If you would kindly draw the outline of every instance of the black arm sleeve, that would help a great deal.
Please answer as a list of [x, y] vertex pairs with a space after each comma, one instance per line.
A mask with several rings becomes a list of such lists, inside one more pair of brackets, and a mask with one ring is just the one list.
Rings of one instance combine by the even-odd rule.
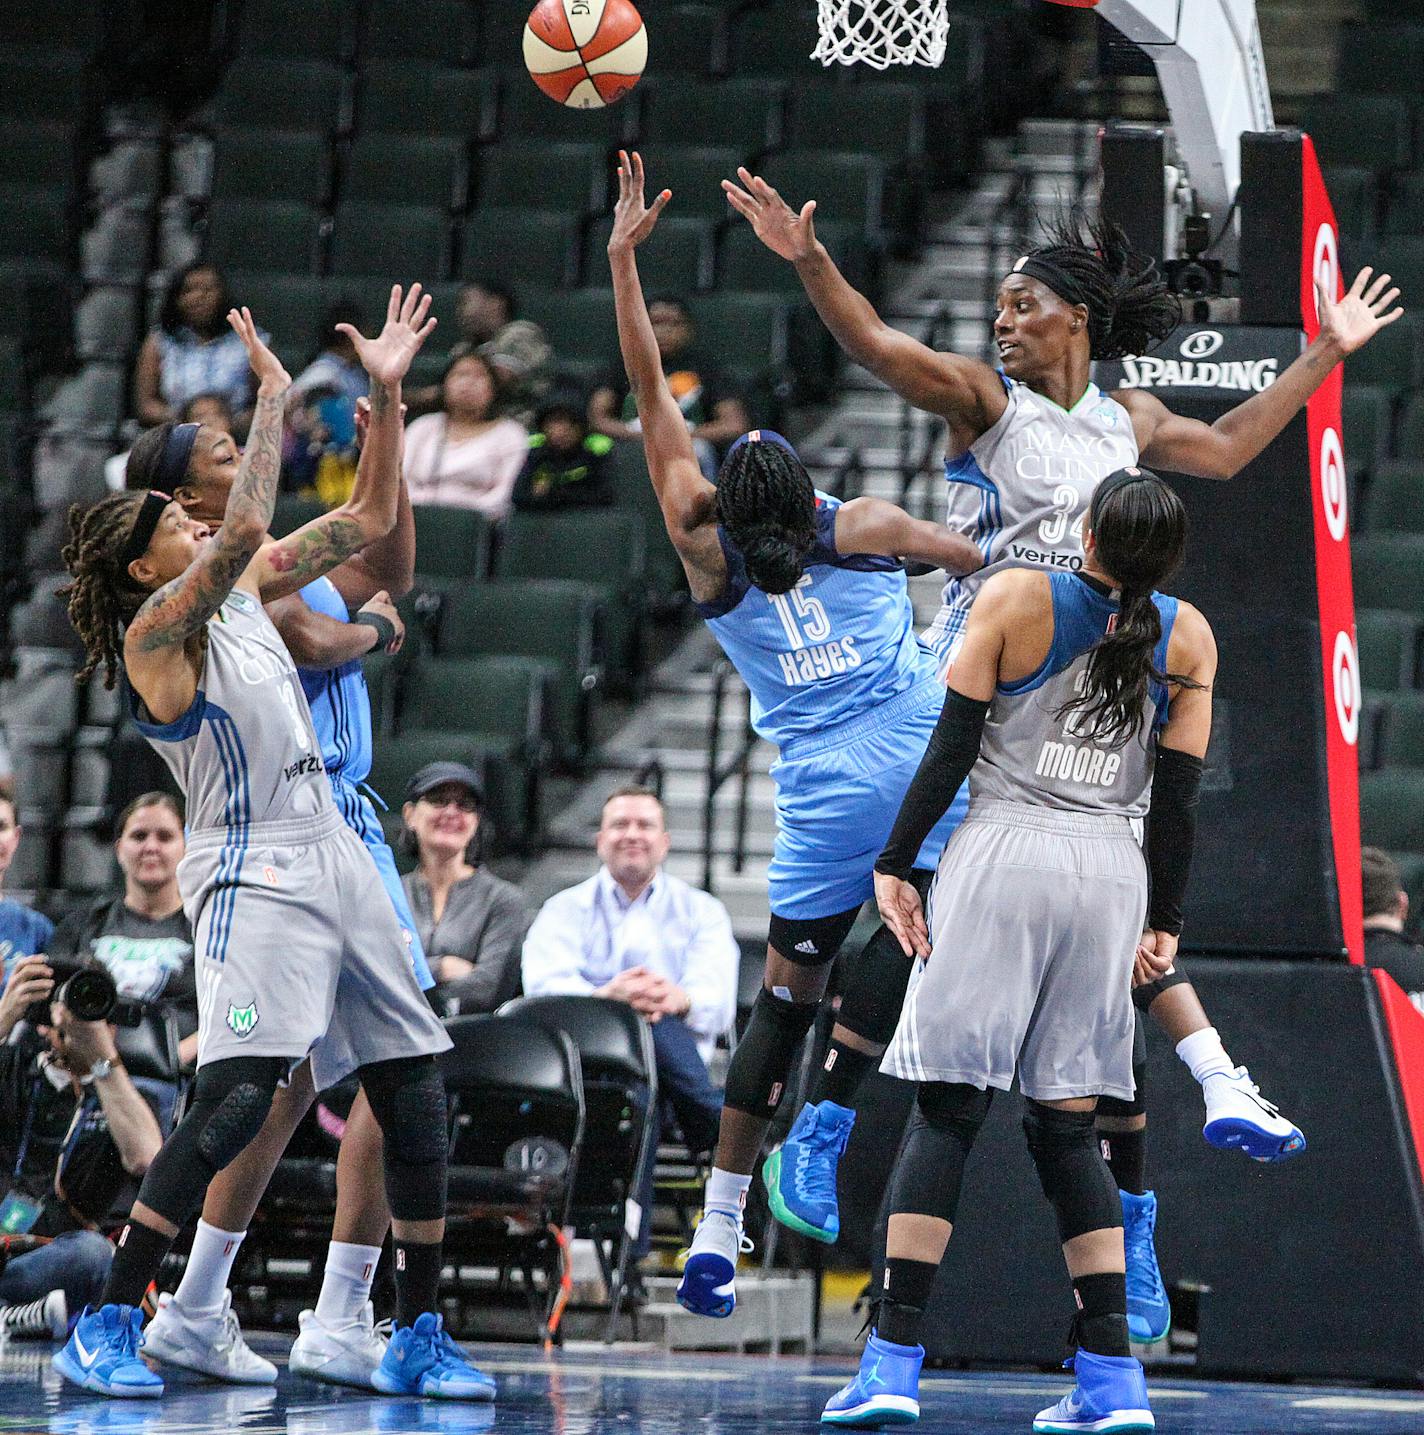
[[1191, 866], [1203, 761], [1180, 750], [1158, 747], [1146, 832], [1146, 856], [1150, 881], [1149, 928], [1179, 936], [1183, 923], [1182, 909]]
[[875, 870], [907, 880], [926, 837], [947, 810], [978, 757], [989, 701], [976, 701], [949, 688], [943, 708], [920, 765], [902, 803], [891, 835], [875, 866]]

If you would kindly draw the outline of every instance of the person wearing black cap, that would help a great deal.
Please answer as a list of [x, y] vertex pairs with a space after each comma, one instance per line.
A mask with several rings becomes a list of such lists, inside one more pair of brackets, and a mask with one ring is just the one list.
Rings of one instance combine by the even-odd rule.
[[475, 863], [484, 797], [479, 775], [461, 762], [431, 762], [412, 777], [404, 794], [402, 843], [416, 856], [418, 865], [401, 880], [436, 982], [429, 999], [443, 1015], [489, 1013], [517, 993], [521, 948], [530, 917], [519, 889]]

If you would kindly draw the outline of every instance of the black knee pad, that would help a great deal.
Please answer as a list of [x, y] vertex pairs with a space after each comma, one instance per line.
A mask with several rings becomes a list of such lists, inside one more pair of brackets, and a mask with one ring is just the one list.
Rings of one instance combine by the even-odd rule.
[[769, 1121], [781, 1103], [797, 1051], [814, 1021], [820, 1002], [799, 1003], [780, 998], [763, 987], [757, 995], [748, 1024], [733, 1054], [725, 1083], [724, 1104], [732, 1109]]
[[801, 966], [822, 967], [834, 960], [859, 915], [860, 905], [843, 912], [819, 918], [790, 918], [771, 913], [768, 941], [770, 947], [789, 961]]
[[916, 1107], [929, 1125], [951, 1136], [965, 1146], [966, 1151], [971, 1148], [988, 1114], [992, 1100], [992, 1091], [961, 1083], [928, 1082], [918, 1085]]
[[914, 959], [904, 953], [893, 933], [882, 924], [858, 954], [847, 965], [837, 1023], [867, 1041], [882, 1046], [888, 1045], [894, 1033], [902, 1007]]
[[357, 1072], [383, 1136], [386, 1189], [392, 1215], [399, 1220], [435, 1220], [445, 1215], [448, 1154], [448, 1128], [445, 1086], [434, 1056], [418, 1056], [367, 1064]]
[[1045, 1193], [1054, 1208], [1062, 1242], [1088, 1232], [1122, 1225], [1121, 1201], [1115, 1181], [1101, 1153], [1094, 1128], [1095, 1112], [1068, 1112], [1026, 1098], [1023, 1124], [1029, 1149]]
[[896, 1164], [890, 1206], [891, 1213], [924, 1215], [953, 1222], [957, 1214], [957, 1206], [967, 1157], [988, 1113], [992, 1094], [966, 1084], [922, 1083], [918, 1088], [916, 1102]]
[[1176, 985], [1189, 983], [1189, 979], [1183, 969], [1180, 958], [1176, 958], [1172, 971], [1150, 983], [1134, 988], [1133, 993], [1133, 1000], [1140, 1012], [1146, 1013], [1154, 1001], [1167, 990]]
[[1099, 1117], [1132, 1118], [1145, 1115], [1146, 1111], [1147, 1054], [1145, 1022], [1143, 1012], [1140, 1008], [1135, 1014], [1133, 1056], [1134, 1097], [1130, 1101], [1108, 1096], [1099, 1097], [1095, 1115]]

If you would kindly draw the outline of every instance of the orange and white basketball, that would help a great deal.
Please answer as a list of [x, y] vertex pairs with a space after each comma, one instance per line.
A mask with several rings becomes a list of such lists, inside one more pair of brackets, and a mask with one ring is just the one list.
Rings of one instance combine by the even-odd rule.
[[523, 36], [523, 54], [528, 71], [541, 90], [563, 106], [595, 109], [615, 102], [635, 86], [646, 65], [648, 47], [646, 30], [641, 16], [630, 0], [540, 0], [530, 15]]

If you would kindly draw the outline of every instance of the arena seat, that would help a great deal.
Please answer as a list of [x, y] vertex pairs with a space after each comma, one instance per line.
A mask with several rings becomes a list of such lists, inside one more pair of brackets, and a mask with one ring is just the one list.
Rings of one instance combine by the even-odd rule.
[[28, 121], [81, 127], [92, 119], [100, 101], [101, 86], [94, 68], [82, 52], [0, 46], [0, 114]]
[[205, 257], [226, 270], [230, 266], [245, 265], [276, 272], [316, 274], [322, 223], [320, 212], [308, 205], [283, 202], [261, 202], [245, 198], [215, 202], [209, 210]]
[[466, 280], [497, 275], [511, 284], [562, 285], [572, 280], [576, 266], [577, 224], [567, 215], [557, 211], [478, 207], [464, 220], [459, 250], [459, 272]]
[[1349, 383], [1344, 386], [1342, 398], [1342, 431], [1347, 469], [1356, 476], [1372, 472], [1376, 465], [1387, 455], [1391, 415], [1390, 397], [1387, 392], [1374, 386]]
[[1424, 693], [1414, 692], [1391, 694], [1382, 705], [1382, 724], [1378, 750], [1379, 766], [1386, 768], [1424, 768]]
[[[244, 268], [232, 268], [225, 272], [234, 303], [248, 306], [264, 328], [271, 333], [276, 352], [290, 368], [310, 353], [329, 300], [325, 282], [309, 273], [295, 274], [272, 273]], [[243, 256], [245, 262], [253, 257], [249, 254]]]
[[1363, 840], [1369, 845], [1395, 850], [1424, 853], [1424, 770], [1392, 768], [1385, 771], [1362, 773], [1360, 777], [1361, 824]]
[[454, 137], [377, 134], [360, 135], [351, 145], [343, 165], [342, 201], [360, 201], [391, 205], [418, 205], [455, 210], [464, 208], [469, 182], [468, 158], [464, 142]]
[[818, 38], [815, 8], [790, 0], [772, 0], [772, 2], [745, 6], [735, 13], [732, 21], [729, 50], [729, 72], [739, 76], [764, 75], [781, 79], [790, 74], [804, 73]]
[[1394, 94], [1412, 99], [1418, 96], [1417, 76], [1424, 72], [1424, 26], [1387, 23], [1408, 13], [1408, 7], [1391, 4], [1381, 7], [1382, 24], [1360, 24], [1351, 26], [1348, 39], [1340, 48], [1337, 84], [1342, 92]]
[[642, 100], [641, 86], [615, 104], [596, 110], [567, 107], [555, 102], [528, 79], [520, 70], [506, 69], [500, 86], [497, 124], [493, 134], [485, 136], [486, 141], [497, 140], [500, 144], [541, 139], [552, 142], [596, 143], [607, 153], [633, 139], [639, 131]]
[[439, 67], [466, 65], [473, 59], [476, 35], [476, 11], [462, 0], [370, 0], [358, 53], [358, 61], [366, 62], [397, 53], [407, 62]]
[[1415, 456], [1424, 455], [1424, 393], [1417, 393], [1407, 402], [1400, 420], [1396, 448], [1397, 453]]
[[[736, 149], [744, 157], [752, 159], [783, 143], [786, 87], [783, 80], [758, 77], [699, 80], [662, 73], [662, 77], [651, 76], [638, 87], [643, 96], [643, 136], [649, 148], [647, 157], [649, 185], [662, 185], [661, 145], [665, 141], [686, 141], [687, 137], [715, 136], [718, 145]], [[681, 211], [684, 196], [674, 189], [674, 212]]]
[[696, 3], [681, 3], [656, 8], [656, 22], [658, 26], [655, 54], [657, 69], [663, 73], [674, 73], [689, 79], [723, 69], [727, 44], [726, 17], [729, 7]]
[[436, 69], [420, 64], [381, 61], [368, 64], [362, 76], [357, 115], [362, 131], [447, 136], [475, 140], [493, 133], [497, 99], [497, 77], [491, 73], [456, 69]]
[[1424, 536], [1389, 534], [1355, 536], [1352, 543], [1355, 602], [1361, 607], [1390, 608], [1417, 615], [1424, 615]]
[[1421, 343], [1419, 322], [1407, 312], [1403, 317], [1379, 332], [1370, 343], [1346, 360], [1346, 376], [1349, 383], [1375, 386], [1385, 390], [1393, 400], [1409, 390], [1419, 386], [1421, 378]]
[[1414, 614], [1360, 607], [1355, 613], [1362, 686], [1387, 692], [1414, 687], [1419, 670], [1420, 619]]
[[612, 290], [604, 287], [593, 287], [564, 291], [536, 287], [531, 284], [521, 288], [520, 294], [521, 316], [537, 322], [544, 330], [560, 363], [583, 361], [600, 369], [617, 362], [618, 347]]
[[1396, 532], [1424, 533], [1424, 456], [1417, 456], [1412, 460], [1391, 460], [1380, 465], [1371, 479], [1365, 510], [1368, 530], [1372, 533]]
[[335, 212], [330, 271], [334, 276], [373, 275], [387, 282], [392, 274], [425, 276], [432, 280], [444, 279], [448, 265], [449, 225], [444, 209], [414, 205], [376, 204], [353, 201], [340, 204]]
[[[711, 221], [702, 218], [665, 216], [659, 221], [655, 241], [638, 250], [639, 275], [646, 294], [655, 295], [661, 292], [688, 294], [708, 288], [712, 274], [713, 233]], [[612, 227], [612, 219], [602, 219], [590, 228], [584, 249], [583, 275], [588, 282], [602, 285], [609, 273], [607, 246]]]
[[603, 212], [607, 204], [610, 170], [603, 146], [591, 143], [561, 142], [526, 144], [510, 141], [480, 152], [477, 197], [479, 207], [501, 207], [562, 210], [573, 216]]
[[283, 130], [306, 130], [329, 135], [347, 130], [350, 123], [351, 95], [348, 76], [340, 67], [318, 61], [262, 57], [247, 58], [227, 70], [214, 104], [214, 118], [221, 126]]
[[725, 194], [720, 186], [723, 179], [735, 180], [737, 167], [750, 157], [734, 146], [659, 144], [645, 155], [649, 182], [673, 191], [678, 216], [702, 216], [721, 221], [731, 213]]
[[780, 295], [719, 290], [698, 297], [692, 307], [698, 331], [698, 347], [729, 373], [739, 385], [750, 388], [767, 375], [785, 367], [789, 356], [790, 327], [788, 301]]
[[1389, 193], [1383, 229], [1386, 235], [1416, 236], [1424, 231], [1424, 170], [1415, 170], [1397, 177]]
[[879, 157], [863, 153], [822, 150], [783, 151], [767, 160], [761, 174], [797, 210], [809, 199], [817, 200], [817, 211], [833, 220], [858, 225], [870, 242], [878, 242], [886, 228], [884, 165]]
[[60, 192], [70, 201], [78, 198], [83, 180], [79, 159], [77, 131], [73, 125], [24, 122], [9, 119], [0, 121], [0, 151], [5, 154], [5, 184], [10, 185], [33, 185]]
[[1414, 147], [1413, 120], [1409, 105], [1403, 98], [1385, 95], [1336, 94], [1316, 96], [1306, 103], [1301, 126], [1310, 134], [1323, 164], [1361, 166], [1379, 173], [1409, 168], [1413, 162]]
[[609, 454], [609, 467], [618, 509], [638, 516], [644, 526], [645, 582], [651, 610], [655, 613], [667, 613], [684, 609], [689, 592], [681, 561], [668, 536], [660, 506], [649, 475], [641, 442], [616, 442]]
[[31, 185], [16, 185], [0, 183], [0, 260], [35, 260], [64, 264], [71, 262], [72, 222], [71, 202], [62, 189]]
[[488, 518], [478, 510], [423, 504], [413, 506], [417, 560], [422, 574], [440, 578], [483, 580], [488, 574], [492, 537], [491, 525]]
[[[926, 94], [921, 86], [891, 81], [870, 80], [851, 86], [827, 80], [798, 84], [793, 94], [787, 138], [788, 144], [800, 150], [839, 150], [876, 154], [890, 164], [923, 159], [928, 138]], [[936, 136], [936, 146], [947, 137]]]
[[303, 130], [277, 132], [231, 128], [220, 131], [214, 141], [215, 158], [211, 197], [214, 201], [257, 200], [293, 203], [320, 208], [330, 199], [332, 184], [330, 146], [326, 136]]
[[354, 7], [341, 0], [244, 0], [239, 40], [242, 64], [255, 56], [322, 62], [332, 65], [342, 65], [350, 60], [355, 47]]
[[[1379, 191], [1376, 175], [1371, 169], [1361, 166], [1332, 165], [1324, 167], [1323, 174], [1343, 243], [1351, 249], [1375, 233]], [[1346, 269], [1353, 267], [1347, 262]]]

